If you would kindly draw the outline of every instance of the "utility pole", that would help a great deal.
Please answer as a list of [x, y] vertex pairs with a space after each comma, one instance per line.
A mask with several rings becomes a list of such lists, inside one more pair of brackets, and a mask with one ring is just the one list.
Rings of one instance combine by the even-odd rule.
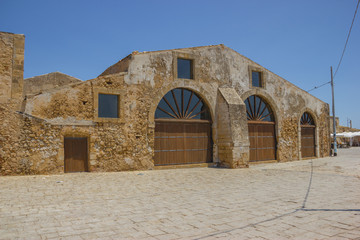
[[332, 96], [332, 104], [333, 120], [333, 134], [334, 140], [333, 144], [334, 148], [334, 156], [337, 156], [337, 151], [336, 134], [336, 126], [335, 111], [335, 107], [334, 94], [334, 90], [333, 75], [332, 66], [330, 67], [331, 73], [331, 80]]

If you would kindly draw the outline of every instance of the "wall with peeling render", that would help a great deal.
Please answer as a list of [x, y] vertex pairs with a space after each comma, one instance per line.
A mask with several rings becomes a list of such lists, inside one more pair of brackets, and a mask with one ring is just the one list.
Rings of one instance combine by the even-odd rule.
[[[23, 110], [17, 113], [8, 109], [1, 112], [1, 119], [9, 118], [8, 124], [13, 125], [13, 137], [8, 139], [11, 144], [0, 150], [1, 174], [23, 174], [60, 173], [64, 171], [64, 137], [71, 136], [87, 137], [89, 141], [89, 171], [116, 171], [153, 169], [153, 165], [155, 121], [154, 116], [158, 103], [167, 92], [175, 88], [188, 88], [202, 97], [209, 107], [213, 123], [213, 161], [222, 166], [234, 168], [248, 166], [249, 158], [248, 150], [249, 144], [247, 128], [246, 109], [243, 101], [251, 95], [256, 94], [264, 98], [270, 105], [275, 113], [277, 142], [278, 146], [277, 161], [290, 161], [300, 159], [299, 122], [304, 111], [311, 112], [317, 124], [317, 157], [329, 156], [329, 128], [327, 119], [329, 115], [328, 105], [242, 55], [223, 45], [212, 46], [139, 53], [135, 52], [107, 69], [97, 78], [64, 86], [59, 86], [28, 97], [23, 103]], [[96, 94], [103, 91], [120, 93], [120, 118], [116, 120], [101, 119], [96, 116]], [[186, 57], [194, 60], [194, 79], [178, 79], [176, 73], [176, 57]], [[265, 88], [252, 88], [249, 79], [251, 68], [259, 69], [265, 73]], [[9, 152], [20, 152], [7, 157]], [[7, 130], [0, 128], [1, 134]]]

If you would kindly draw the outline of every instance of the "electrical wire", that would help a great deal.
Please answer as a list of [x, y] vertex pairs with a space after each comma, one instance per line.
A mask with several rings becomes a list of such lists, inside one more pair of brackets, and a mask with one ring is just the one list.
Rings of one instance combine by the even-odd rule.
[[316, 89], [331, 83], [331, 81], [324, 83], [309, 90], [306, 92], [309, 92]]
[[358, 1], [354, 15], [349, 31], [346, 41], [341, 57], [335, 72], [333, 78], [334, 80], [335, 78], [335, 77], [341, 64], [343, 58], [347, 45], [352, 29], [357, 12], [360, 1], [360, 0], [358, 0]]
[[[337, 67], [335, 72], [333, 76], [333, 80], [334, 80], [337, 73], [342, 62], [343, 57], [349, 40], [352, 29], [357, 13], [358, 8], [359, 6], [360, 0], [358, 0], [358, 1], [352, 21], [347, 38], [345, 44], [344, 48], [342, 52], [342, 54]], [[309, 90], [306, 92], [309, 92], [313, 90], [317, 89], [331, 83], [331, 81], [324, 83]]]

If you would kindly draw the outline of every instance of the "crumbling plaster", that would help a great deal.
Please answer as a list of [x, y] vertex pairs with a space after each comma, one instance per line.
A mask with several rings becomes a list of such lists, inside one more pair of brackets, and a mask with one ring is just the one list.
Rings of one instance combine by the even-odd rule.
[[[98, 77], [90, 80], [61, 87], [27, 98], [23, 115], [12, 112], [14, 128], [14, 142], [21, 143], [24, 154], [13, 156], [13, 160], [1, 158], [11, 151], [11, 145], [0, 157], [2, 163], [1, 174], [38, 173], [56, 173], [63, 172], [64, 157], [63, 140], [65, 136], [79, 136], [88, 138], [89, 150], [89, 171], [115, 171], [149, 169], [153, 169], [155, 123], [154, 116], [158, 103], [167, 92], [175, 88], [186, 88], [195, 92], [202, 97], [210, 109], [213, 123], [212, 128], [214, 147], [213, 160], [221, 166], [236, 168], [248, 166], [248, 153], [249, 143], [247, 130], [246, 109], [243, 101], [252, 94], [259, 94], [271, 105], [276, 117], [276, 132], [278, 144], [277, 160], [284, 161], [299, 159], [299, 118], [305, 110], [311, 112], [318, 123], [317, 132], [318, 156], [325, 156], [328, 152], [328, 121], [323, 121], [328, 115], [328, 105], [319, 100], [257, 64], [223, 45], [143, 53], [134, 52], [126, 58], [126, 61], [121, 61], [111, 67]], [[96, 89], [107, 89], [121, 92], [120, 103], [122, 107], [121, 121], [96, 120]], [[187, 56], [194, 60], [195, 79], [177, 79], [175, 66], [177, 56]], [[265, 72], [266, 84], [264, 89], [250, 87], [249, 82], [249, 66], [258, 68]], [[7, 162], [12, 162], [14, 166], [6, 167]], [[22, 168], [18, 167], [22, 161]]]

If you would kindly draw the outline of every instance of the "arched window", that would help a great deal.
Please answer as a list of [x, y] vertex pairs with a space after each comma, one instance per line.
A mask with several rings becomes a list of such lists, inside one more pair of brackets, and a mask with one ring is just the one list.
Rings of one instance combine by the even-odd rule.
[[168, 92], [161, 100], [156, 110], [155, 115], [155, 119], [178, 119], [189, 120], [194, 119], [207, 120], [211, 120], [210, 112], [207, 106], [199, 96], [195, 93], [189, 90], [182, 88], [177, 88]]
[[274, 116], [272, 111], [270, 107], [261, 97], [255, 95], [251, 95], [253, 96], [248, 97], [245, 101], [247, 112], [247, 119], [250, 121], [265, 121], [274, 122]]
[[309, 113], [305, 112], [302, 116], [300, 120], [300, 124], [303, 125], [315, 125], [313, 118]]

